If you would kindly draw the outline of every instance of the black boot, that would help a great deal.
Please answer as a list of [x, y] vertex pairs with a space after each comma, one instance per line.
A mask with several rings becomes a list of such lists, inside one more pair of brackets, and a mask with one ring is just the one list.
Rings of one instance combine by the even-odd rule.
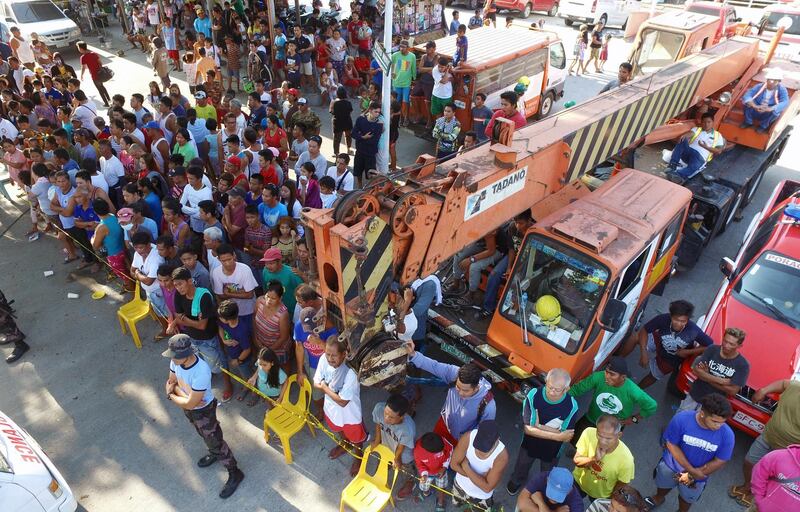
[[244, 473], [238, 468], [229, 471], [229, 475], [228, 479], [226, 483], [220, 492], [218, 497], [225, 499], [231, 496], [236, 490], [244, 478]]
[[9, 364], [13, 363], [22, 357], [30, 348], [28, 344], [21, 339], [15, 342], [15, 347], [11, 354], [6, 358], [6, 362]]

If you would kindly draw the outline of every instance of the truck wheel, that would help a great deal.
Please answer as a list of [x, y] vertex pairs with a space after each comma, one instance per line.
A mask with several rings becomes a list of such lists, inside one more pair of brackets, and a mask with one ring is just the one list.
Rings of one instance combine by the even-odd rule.
[[532, 5], [529, 3], [527, 3], [524, 8], [520, 13], [520, 17], [523, 18], [527, 18], [531, 15], [532, 9]]
[[551, 113], [555, 100], [553, 92], [547, 92], [542, 99], [539, 112], [537, 115], [537, 119], [541, 119], [548, 116]]
[[559, 5], [557, 4], [559, 3], [554, 3], [554, 4], [551, 8], [547, 13], [547, 16], [551, 17], [555, 17], [557, 14]]
[[564, 18], [564, 24], [567, 26], [572, 26], [574, 22], [573, 20], [568, 18]]

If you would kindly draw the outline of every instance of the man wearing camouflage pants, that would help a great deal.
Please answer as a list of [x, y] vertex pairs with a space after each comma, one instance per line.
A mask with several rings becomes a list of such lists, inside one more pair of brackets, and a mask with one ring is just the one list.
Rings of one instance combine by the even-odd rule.
[[209, 453], [200, 459], [197, 463], [199, 467], [207, 467], [218, 460], [223, 463], [229, 474], [227, 481], [219, 494], [222, 499], [231, 497], [244, 477], [244, 473], [238, 468], [237, 463], [228, 445], [224, 440], [222, 430], [216, 416], [217, 401], [211, 390], [211, 371], [207, 363], [196, 355], [191, 344], [191, 338], [185, 334], [177, 334], [170, 338], [167, 351], [163, 352], [164, 357], [170, 358], [170, 372], [166, 385], [166, 392], [169, 399], [182, 408], [185, 415], [195, 428], [208, 447]]

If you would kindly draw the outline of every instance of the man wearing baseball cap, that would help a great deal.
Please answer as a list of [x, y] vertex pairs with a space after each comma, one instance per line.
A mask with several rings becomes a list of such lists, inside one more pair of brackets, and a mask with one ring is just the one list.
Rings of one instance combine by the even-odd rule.
[[207, 363], [195, 354], [190, 337], [185, 334], [176, 334], [169, 339], [168, 348], [162, 355], [170, 360], [170, 372], [165, 386], [167, 398], [183, 410], [184, 414], [205, 442], [209, 453], [197, 461], [199, 467], [208, 467], [219, 459], [228, 471], [228, 478], [219, 495], [223, 499], [230, 497], [244, 478], [244, 474], [238, 467], [237, 462], [223, 436], [223, 432], [216, 416], [217, 402], [211, 390], [211, 371]]
[[206, 92], [201, 90], [196, 92], [194, 96], [196, 100], [195, 110], [198, 118], [207, 120], [212, 119], [216, 120], [217, 116], [216, 108], [208, 102], [208, 96]]
[[493, 507], [493, 492], [498, 485], [509, 460], [509, 454], [500, 438], [497, 422], [493, 420], [483, 420], [475, 430], [464, 433], [459, 440], [451, 458], [450, 469], [456, 472], [453, 488], [453, 505], [457, 506], [462, 503], [468, 506], [473, 506], [488, 510]]
[[283, 301], [289, 311], [293, 312], [296, 305], [295, 289], [302, 283], [302, 279], [293, 271], [291, 267], [283, 263], [281, 253], [278, 248], [271, 248], [266, 250], [260, 262], [264, 263], [264, 268], [262, 272], [263, 282], [265, 285], [274, 280], [279, 281], [284, 288]]
[[320, 118], [310, 108], [306, 98], [301, 97], [297, 101], [297, 111], [291, 117], [290, 127], [297, 123], [302, 123], [306, 128], [306, 136], [319, 135], [321, 124]]
[[575, 426], [575, 434], [572, 439], [573, 445], [578, 439], [585, 428], [595, 426], [599, 417], [604, 414], [615, 416], [620, 419], [622, 425], [637, 424], [642, 419], [653, 415], [657, 408], [657, 402], [645, 392], [631, 379], [627, 363], [624, 358], [617, 356], [612, 356], [604, 370], [595, 372], [570, 388], [569, 394], [577, 398], [590, 391], [593, 395], [587, 414], [579, 419]]
[[[295, 342], [295, 353], [297, 364], [297, 380], [302, 385], [304, 378], [313, 378], [320, 360], [324, 355], [326, 342], [329, 337], [338, 335], [338, 331], [322, 308], [306, 307], [301, 310], [299, 319], [296, 323], [293, 330]], [[313, 387], [312, 396], [314, 407], [313, 413], [321, 417], [323, 394], [321, 390]]]
[[584, 512], [583, 501], [578, 488], [575, 484], [573, 475], [567, 468], [555, 467], [551, 471], [539, 473], [531, 478], [525, 486], [517, 500], [517, 512], [547, 512], [555, 510], [563, 511], [566, 507], [567, 512]]

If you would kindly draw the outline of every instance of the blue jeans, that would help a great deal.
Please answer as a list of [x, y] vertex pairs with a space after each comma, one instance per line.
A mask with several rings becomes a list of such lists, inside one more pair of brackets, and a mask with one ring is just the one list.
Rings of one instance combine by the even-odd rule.
[[228, 360], [220, 345], [219, 338], [216, 336], [212, 338], [204, 340], [191, 338], [191, 343], [197, 354], [207, 363], [214, 374], [221, 373], [221, 368], [228, 369]]
[[756, 112], [753, 108], [745, 106], [744, 111], [744, 115], [745, 123], [750, 124], [755, 124], [765, 129], [769, 127], [781, 115], [774, 112]]
[[670, 161], [670, 166], [677, 168], [678, 165], [682, 159], [686, 163], [686, 167], [675, 171], [678, 175], [685, 179], [689, 179], [699, 172], [706, 163], [700, 154], [694, 149], [690, 147], [688, 139], [681, 139], [674, 149]]
[[484, 300], [483, 309], [488, 312], [493, 312], [497, 305], [498, 298], [497, 296], [500, 290], [503, 276], [508, 268], [508, 255], [504, 255], [497, 263], [494, 267], [488, 278]]

